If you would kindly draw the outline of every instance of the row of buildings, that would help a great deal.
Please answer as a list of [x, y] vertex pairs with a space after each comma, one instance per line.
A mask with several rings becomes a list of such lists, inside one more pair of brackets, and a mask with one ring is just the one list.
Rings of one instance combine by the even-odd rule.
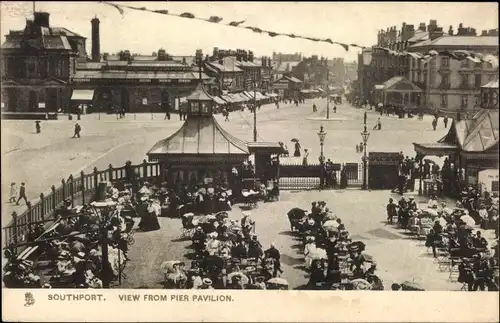
[[[141, 55], [125, 50], [115, 54], [101, 53], [100, 36], [100, 22], [98, 18], [91, 19], [91, 55], [86, 50], [87, 39], [65, 28], [51, 27], [49, 13], [35, 11], [33, 20], [27, 20], [24, 30], [9, 31], [3, 44], [0, 58], [2, 83], [2, 111], [13, 112], [44, 112], [69, 111], [83, 105], [95, 111], [111, 111], [116, 108], [122, 108], [129, 112], [157, 112], [178, 107], [181, 99], [191, 93], [201, 81], [213, 96], [242, 92], [275, 93], [281, 96], [293, 98], [299, 97], [304, 86], [312, 87], [326, 84], [317, 72], [312, 73], [303, 67], [310, 65], [310, 59], [304, 59], [301, 54], [280, 54], [273, 53], [273, 57], [255, 57], [251, 50], [230, 50], [214, 48], [212, 53], [205, 55], [199, 49], [194, 56], [172, 56], [162, 48], [150, 55]], [[330, 60], [333, 78], [339, 78], [341, 83], [345, 79], [342, 60]], [[295, 58], [299, 64], [293, 64]]]
[[400, 80], [404, 78], [407, 87], [410, 88], [409, 82], [416, 87], [412, 87], [408, 98], [394, 98], [393, 104], [402, 104], [437, 111], [453, 111], [474, 110], [480, 106], [480, 86], [498, 78], [498, 67], [486, 62], [476, 63], [468, 59], [459, 61], [452, 59], [448, 56], [436, 56], [428, 61], [420, 60], [409, 55], [398, 56], [380, 48], [386, 48], [394, 51], [412, 53], [426, 53], [432, 50], [439, 52], [448, 51], [464, 50], [485, 55], [493, 55], [498, 57], [498, 30], [483, 30], [479, 36], [474, 28], [464, 27], [461, 22], [456, 32], [451, 25], [446, 33], [442, 27], [438, 26], [437, 20], [430, 20], [429, 24], [420, 23], [416, 29], [414, 25], [403, 23], [400, 30], [394, 26], [378, 32], [376, 45], [364, 49], [358, 57], [358, 81], [357, 94], [360, 99], [377, 104], [384, 100], [380, 90], [384, 89], [384, 83], [396, 77]]

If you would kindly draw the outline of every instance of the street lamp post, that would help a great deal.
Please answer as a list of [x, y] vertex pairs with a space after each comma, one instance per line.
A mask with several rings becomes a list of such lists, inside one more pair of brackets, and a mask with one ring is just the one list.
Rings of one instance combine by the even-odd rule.
[[[325, 165], [324, 164], [325, 159], [324, 154], [324, 143], [326, 136], [327, 133], [323, 131], [323, 125], [322, 127], [321, 125], [320, 130], [317, 134], [320, 141], [320, 152], [319, 161], [321, 165], [321, 166]], [[321, 168], [321, 174], [320, 181], [320, 185], [322, 188], [324, 184], [324, 180], [323, 167], [322, 167]]]
[[363, 165], [363, 180], [362, 189], [365, 190], [367, 189], [367, 150], [366, 148], [370, 133], [367, 130], [367, 114], [365, 110], [364, 117], [364, 129], [362, 133], [361, 131], [361, 135], [363, 143], [363, 150], [364, 154], [362, 159]]
[[327, 68], [327, 117], [325, 118], [329, 119], [329, 113], [330, 109], [329, 106], [330, 98], [330, 94], [329, 90], [330, 92], [329, 79], [329, 72]]
[[253, 132], [253, 141], [256, 142], [257, 142], [257, 121], [256, 112], [257, 108], [256, 99], [256, 89], [257, 85], [255, 79], [255, 77], [253, 77], [254, 96], [253, 97], [253, 121], [254, 125]]

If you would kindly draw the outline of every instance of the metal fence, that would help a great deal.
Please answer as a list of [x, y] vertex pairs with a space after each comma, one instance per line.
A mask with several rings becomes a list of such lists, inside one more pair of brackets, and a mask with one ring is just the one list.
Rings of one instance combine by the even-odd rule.
[[[283, 190], [298, 190], [317, 189], [321, 187], [322, 180], [321, 177], [326, 175], [322, 170], [322, 166], [319, 164], [304, 165], [290, 164], [280, 164], [279, 175], [279, 187]], [[341, 171], [344, 167], [348, 187], [361, 187], [363, 180], [363, 163], [348, 163], [342, 164], [338, 163], [334, 163], [332, 168], [339, 184], [341, 176]]]
[[148, 163], [145, 159], [142, 164], [137, 165], [133, 165], [128, 161], [125, 166], [115, 168], [110, 164], [108, 169], [99, 171], [95, 167], [92, 173], [86, 174], [82, 171], [78, 177], [71, 176], [66, 180], [62, 178], [60, 186], [51, 186], [51, 191], [46, 197], [42, 192], [37, 202], [33, 204], [27, 203], [27, 210], [20, 214], [13, 212], [11, 223], [3, 228], [5, 247], [26, 243], [28, 239], [29, 232], [41, 223], [46, 228], [52, 224], [55, 220], [54, 216], [57, 209], [62, 206], [65, 200], [70, 199], [73, 205], [80, 205], [88, 203], [96, 198], [100, 182], [130, 182], [135, 188], [147, 181], [153, 182], [160, 174], [160, 165], [157, 163]]
[[[13, 212], [11, 223], [3, 228], [5, 247], [26, 243], [31, 230], [41, 223], [47, 228], [55, 221], [54, 215], [57, 209], [62, 206], [66, 199], [70, 199], [73, 205], [80, 205], [88, 203], [97, 197], [100, 182], [112, 182], [119, 185], [127, 182], [132, 184], [132, 191], [136, 192], [144, 182], [155, 182], [160, 176], [160, 163], [148, 163], [145, 159], [142, 164], [134, 165], [128, 162], [123, 167], [114, 167], [110, 164], [108, 169], [98, 171], [96, 167], [90, 175], [83, 172], [77, 177], [70, 175], [67, 180], [62, 179], [60, 185], [51, 187], [51, 192], [45, 196], [42, 192], [39, 196], [39, 200], [33, 204], [29, 203], [27, 210], [20, 214]], [[292, 190], [319, 189], [323, 173], [321, 164], [306, 165], [293, 165], [281, 164], [279, 171], [280, 175], [279, 184], [281, 190]], [[348, 182], [348, 186], [362, 186], [362, 164], [356, 163], [347, 163], [342, 166], [346, 169], [346, 175]], [[341, 167], [334, 167], [339, 182]]]

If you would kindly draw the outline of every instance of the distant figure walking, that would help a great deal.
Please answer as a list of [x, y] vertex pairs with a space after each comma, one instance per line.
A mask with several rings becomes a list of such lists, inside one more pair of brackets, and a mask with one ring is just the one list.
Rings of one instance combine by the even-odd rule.
[[373, 130], [381, 130], [381, 122], [380, 118], [378, 118], [376, 123], [374, 127], [373, 126]]
[[335, 114], [337, 110], [337, 108], [334, 104], [333, 111]]
[[38, 133], [36, 134], [41, 133], [41, 129], [40, 122], [38, 119], [36, 122], [35, 120], [36, 133]]
[[364, 148], [362, 141], [359, 145], [359, 152], [362, 153]]
[[307, 166], [308, 165], [308, 161], [307, 159], [309, 155], [308, 150], [309, 149], [304, 149], [304, 154], [302, 164], [303, 166]]
[[300, 149], [301, 149], [300, 143], [297, 141], [296, 143], [295, 141], [295, 146], [294, 157], [300, 157], [301, 155]]
[[18, 196], [18, 190], [17, 186], [15, 182], [12, 182], [10, 188], [10, 195], [9, 202], [13, 203], [17, 201], [16, 200]]
[[75, 125], [74, 132], [74, 136], [71, 138], [76, 138], [74, 137], [80, 138], [81, 127], [80, 126], [77, 122]]
[[446, 115], [443, 120], [445, 128], [447, 128], [448, 121], [448, 117]]
[[317, 112], [317, 109], [316, 104], [313, 104], [313, 112]]
[[27, 205], [28, 201], [27, 199], [26, 192], [25, 183], [23, 182], [22, 181], [21, 186], [19, 192], [19, 196], [16, 202], [16, 205], [19, 205], [19, 201], [22, 199], [24, 199], [24, 200]]
[[225, 109], [224, 107], [223, 114], [225, 118], [225, 121], [229, 121], [229, 113], [226, 107]]
[[432, 122], [432, 126], [434, 131], [435, 131], [437, 126], [438, 120], [437, 118], [434, 118]]

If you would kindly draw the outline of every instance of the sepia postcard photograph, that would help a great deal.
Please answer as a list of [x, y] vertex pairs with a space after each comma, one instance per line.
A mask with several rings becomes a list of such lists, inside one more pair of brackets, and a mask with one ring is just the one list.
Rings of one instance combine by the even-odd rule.
[[161, 321], [305, 321], [498, 322], [499, 274], [499, 51], [498, 4], [493, 2], [279, 2], [195, 1], [113, 2], [1, 1], [1, 131], [2, 317], [4, 321], [116, 321], [120, 322]]

